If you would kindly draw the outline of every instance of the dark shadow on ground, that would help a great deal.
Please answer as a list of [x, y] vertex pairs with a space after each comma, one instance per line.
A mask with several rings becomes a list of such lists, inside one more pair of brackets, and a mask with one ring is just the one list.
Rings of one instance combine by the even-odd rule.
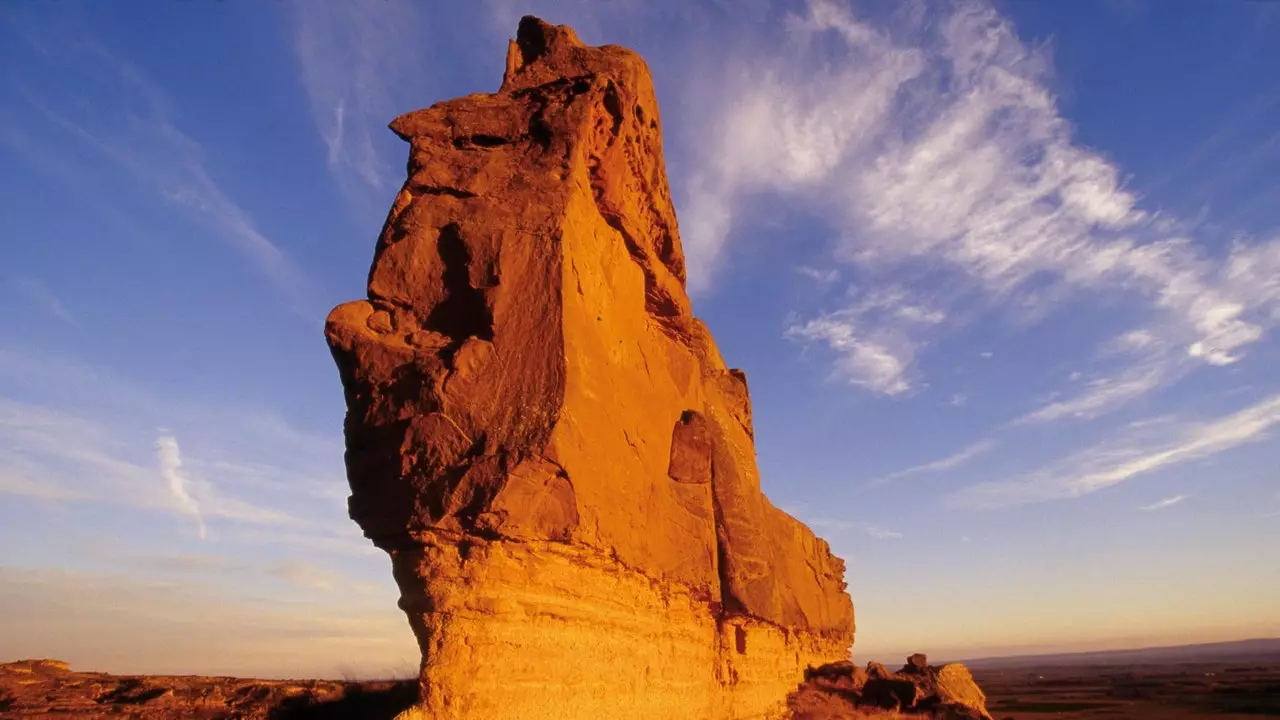
[[322, 720], [350, 718], [356, 720], [390, 720], [413, 705], [417, 699], [418, 686], [415, 680], [406, 681], [354, 683], [347, 685], [340, 699], [319, 702], [307, 697], [289, 698], [271, 710], [269, 717], [273, 720]]

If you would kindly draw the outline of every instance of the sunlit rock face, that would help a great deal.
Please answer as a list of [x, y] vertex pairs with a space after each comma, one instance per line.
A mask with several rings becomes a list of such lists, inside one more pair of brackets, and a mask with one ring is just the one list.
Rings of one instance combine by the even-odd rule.
[[855, 627], [841, 560], [805, 526], [773, 506], [760, 490], [745, 375], [725, 366], [707, 328], [690, 313], [681, 243], [665, 174], [658, 107], [645, 61], [624, 47], [585, 47], [570, 28], [522, 19], [499, 92], [453, 99], [397, 118], [390, 127], [411, 145], [407, 176], [378, 241], [365, 300], [342, 304], [330, 314], [325, 331], [345, 388], [350, 512], [369, 538], [390, 554], [404, 609], [422, 650], [422, 712], [438, 718], [756, 718], [780, 714], [807, 667], [848, 657]]
[[942, 720], [994, 720], [986, 707], [986, 697], [964, 665], [953, 662], [939, 667], [928, 665], [926, 655], [914, 653], [900, 671], [891, 672], [878, 662], [869, 662], [865, 670], [847, 660], [807, 669], [804, 683], [787, 699], [793, 720], [856, 720], [860, 718], [886, 718]]

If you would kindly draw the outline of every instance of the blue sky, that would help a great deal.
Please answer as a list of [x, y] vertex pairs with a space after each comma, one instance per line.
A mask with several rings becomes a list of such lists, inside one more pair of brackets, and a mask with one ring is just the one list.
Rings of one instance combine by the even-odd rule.
[[396, 114], [499, 85], [507, 40], [525, 11], [574, 26], [589, 44], [624, 43], [645, 55], [655, 76], [696, 314], [708, 321], [728, 362], [748, 372], [765, 492], [824, 536], [845, 559], [860, 624], [855, 657], [885, 659], [916, 649], [953, 657], [1280, 636], [1280, 443], [1280, 345], [1280, 7], [1272, 3], [1123, 0], [1069, 3], [614, 2], [223, 2], [75, 3], [11, 5], [0, 20], [0, 239], [0, 614], [0, 647], [13, 656], [59, 656], [87, 669], [269, 675], [410, 675], [418, 659], [384, 559], [346, 518], [341, 436], [342, 394], [320, 330], [329, 307], [361, 296], [375, 237], [401, 179], [406, 147], [384, 127]]

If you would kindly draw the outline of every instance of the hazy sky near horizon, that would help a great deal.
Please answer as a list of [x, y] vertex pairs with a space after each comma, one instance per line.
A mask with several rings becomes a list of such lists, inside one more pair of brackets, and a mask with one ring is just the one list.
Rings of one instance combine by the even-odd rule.
[[953, 657], [1280, 636], [1280, 343], [1280, 3], [1095, 0], [1068, 3], [706, 0], [425, 3], [406, 0], [86, 3], [62, 1], [5, 5], [0, 26], [0, 471], [0, 660], [49, 655], [92, 670], [281, 676], [412, 675], [419, 659], [384, 558], [346, 517], [341, 428], [344, 400], [320, 330], [332, 305], [362, 296], [375, 238], [402, 177], [406, 147], [384, 127], [395, 115], [459, 95], [497, 90], [508, 40], [525, 11], [574, 26], [586, 43], [632, 46], [653, 68], [696, 314], [708, 322], [728, 363], [748, 373], [764, 488], [774, 502], [809, 524], [845, 558], [859, 622], [855, 657], [889, 659], [913, 650]]

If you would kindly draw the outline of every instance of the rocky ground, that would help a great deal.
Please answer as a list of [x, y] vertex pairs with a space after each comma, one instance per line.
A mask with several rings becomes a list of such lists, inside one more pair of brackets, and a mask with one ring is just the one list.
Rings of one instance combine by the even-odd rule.
[[807, 669], [805, 681], [787, 700], [794, 720], [826, 720], [836, 718], [884, 717], [927, 718], [934, 720], [992, 720], [986, 709], [986, 697], [964, 665], [956, 664], [930, 667], [924, 654], [913, 654], [901, 669], [895, 672], [876, 662], [869, 662], [865, 669], [844, 661]]
[[[0, 717], [47, 718], [131, 717], [146, 720], [165, 718], [287, 719], [358, 718], [389, 720], [412, 704], [417, 689], [413, 681], [350, 682], [306, 680], [276, 681], [190, 676], [124, 676], [72, 671], [58, 661], [38, 660], [0, 664]], [[1280, 660], [1243, 663], [1191, 663], [1156, 665], [1105, 665], [1063, 668], [1028, 666], [975, 672], [977, 682], [985, 689], [987, 706], [994, 720], [1089, 720], [1093, 718], [1136, 720], [1250, 720], [1280, 716]], [[872, 674], [849, 664], [814, 674], [790, 700], [796, 720], [833, 720], [837, 718], [902, 718], [922, 716], [874, 707], [867, 701], [855, 709], [855, 698], [862, 699]], [[920, 708], [925, 717], [948, 710], [938, 707]], [[881, 689], [907, 690], [891, 682], [880, 684]], [[886, 673], [881, 678], [892, 681], [904, 673]], [[920, 697], [916, 705], [932, 705], [928, 697]], [[859, 693], [851, 689], [860, 680], [864, 683]]]
[[344, 682], [317, 680], [278, 681], [196, 676], [123, 676], [70, 670], [66, 664], [55, 660], [28, 660], [0, 665], [0, 717], [53, 718], [129, 717], [144, 720], [179, 718], [234, 720], [265, 719], [279, 720], [337, 718], [390, 719], [412, 704], [416, 696], [416, 681]]
[[[415, 681], [347, 682], [317, 680], [275, 681], [193, 676], [125, 676], [73, 671], [65, 663], [54, 660], [27, 660], [0, 665], [0, 714], [6, 717], [79, 718], [111, 716], [151, 719], [170, 718], [271, 719], [362, 718], [388, 720], [411, 706], [417, 693]], [[900, 672], [891, 672], [874, 662], [865, 670], [850, 663], [835, 663], [809, 672], [805, 684], [792, 696], [790, 706], [796, 720], [871, 717], [924, 717], [953, 720], [990, 718], [981, 710], [983, 697], [962, 666], [928, 667], [923, 655], [914, 656]]]

